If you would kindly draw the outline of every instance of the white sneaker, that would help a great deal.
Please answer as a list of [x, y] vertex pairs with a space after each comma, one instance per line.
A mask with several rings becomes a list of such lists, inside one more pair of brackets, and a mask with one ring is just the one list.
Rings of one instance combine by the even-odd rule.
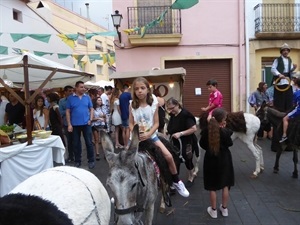
[[217, 218], [217, 210], [213, 210], [210, 205], [207, 209], [208, 214], [213, 218]]
[[219, 208], [222, 215], [222, 216], [227, 217], [228, 215], [228, 210], [226, 207], [225, 210], [222, 206], [222, 203]]
[[181, 180], [177, 183], [173, 183], [174, 188], [175, 187], [179, 194], [183, 196], [184, 197], [189, 197], [189, 193], [184, 184]]

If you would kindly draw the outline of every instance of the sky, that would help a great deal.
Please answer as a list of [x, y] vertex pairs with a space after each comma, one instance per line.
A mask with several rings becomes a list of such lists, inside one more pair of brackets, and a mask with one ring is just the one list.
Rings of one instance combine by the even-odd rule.
[[87, 17], [87, 8], [85, 4], [89, 2], [89, 13], [91, 21], [102, 26], [107, 29], [113, 31], [114, 29], [112, 22], [111, 15], [113, 11], [112, 8], [112, 0], [54, 0], [52, 1], [84, 17]]

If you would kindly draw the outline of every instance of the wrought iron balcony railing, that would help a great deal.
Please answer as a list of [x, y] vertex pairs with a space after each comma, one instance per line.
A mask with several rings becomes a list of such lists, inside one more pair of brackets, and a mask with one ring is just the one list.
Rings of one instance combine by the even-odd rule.
[[272, 33], [296, 32], [300, 32], [300, 6], [299, 2], [294, 4], [259, 4], [254, 7], [255, 15], [255, 32], [256, 34], [261, 32]]
[[[146, 34], [181, 34], [181, 10], [174, 10], [170, 9], [170, 6], [149, 6], [145, 7], [127, 7], [128, 15], [128, 29], [139, 27], [140, 28], [148, 24], [159, 17], [167, 8], [168, 10], [164, 17], [162, 23], [148, 29], [147, 28]], [[139, 34], [142, 32], [139, 30], [134, 33], [130, 34]]]

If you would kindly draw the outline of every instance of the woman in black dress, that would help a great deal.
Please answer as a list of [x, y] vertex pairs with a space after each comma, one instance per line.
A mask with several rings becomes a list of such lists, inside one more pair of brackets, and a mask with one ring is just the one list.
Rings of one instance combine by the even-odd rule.
[[233, 132], [225, 127], [227, 114], [225, 110], [221, 108], [217, 108], [212, 112], [212, 117], [209, 122], [208, 127], [201, 132], [200, 146], [205, 150], [206, 150], [204, 158], [203, 172], [204, 176], [204, 189], [210, 191], [210, 200], [211, 206], [207, 207], [207, 211], [212, 218], [217, 218], [217, 196], [216, 191], [222, 189], [222, 203], [219, 208], [223, 216], [228, 216], [228, 212], [227, 205], [229, 197], [229, 191], [230, 187], [234, 185], [234, 172], [231, 153], [229, 147], [233, 145], [232, 141], [231, 136]]
[[172, 138], [173, 144], [179, 148], [180, 148], [179, 139], [181, 140], [182, 144], [182, 157], [184, 158], [186, 167], [189, 171], [188, 175], [188, 179], [185, 187], [190, 187], [194, 184], [194, 179], [197, 175], [194, 169], [193, 158], [193, 152], [195, 152], [197, 157], [199, 156], [199, 150], [197, 138], [194, 133], [197, 129], [196, 126], [196, 122], [195, 118], [192, 113], [191, 113], [181, 106], [181, 104], [175, 99], [172, 97], [166, 101], [166, 107], [170, 115], [170, 117], [167, 129], [168, 132]]

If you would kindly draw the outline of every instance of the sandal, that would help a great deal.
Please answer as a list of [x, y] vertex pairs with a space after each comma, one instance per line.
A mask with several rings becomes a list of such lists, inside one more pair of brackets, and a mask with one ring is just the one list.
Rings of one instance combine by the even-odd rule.
[[118, 144], [114, 147], [117, 148], [123, 149], [125, 147], [119, 144]]
[[99, 161], [100, 159], [100, 154], [96, 154], [96, 160]]

